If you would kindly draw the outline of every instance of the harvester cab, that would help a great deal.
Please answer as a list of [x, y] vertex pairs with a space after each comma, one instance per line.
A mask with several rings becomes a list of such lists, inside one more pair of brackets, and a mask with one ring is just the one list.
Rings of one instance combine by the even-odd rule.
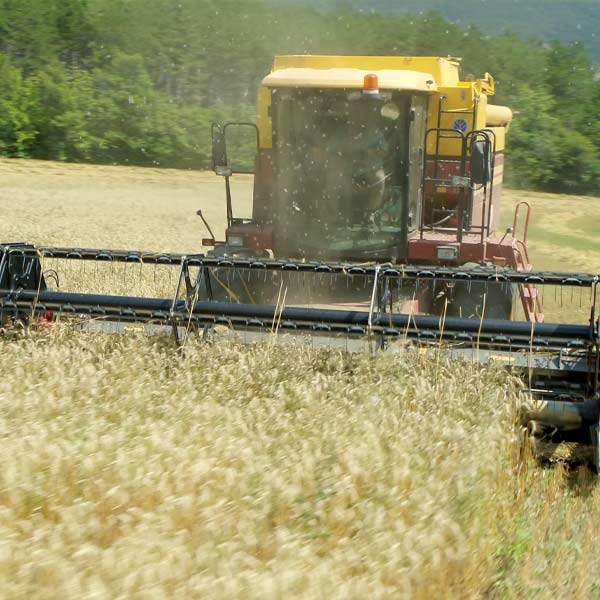
[[512, 116], [509, 108], [489, 106], [487, 98], [495, 93], [492, 76], [473, 82], [460, 81], [457, 61], [443, 58], [285, 56], [276, 58], [271, 73], [263, 80], [258, 96], [257, 148], [253, 218], [244, 224], [232, 219], [229, 177], [236, 172], [227, 162], [226, 129], [236, 124], [213, 127], [213, 159], [216, 173], [226, 176], [228, 227], [218, 254], [266, 252], [276, 257], [303, 259], [451, 264], [494, 262], [517, 267], [511, 239], [501, 241], [492, 236], [498, 218], [505, 134]]
[[[243, 171], [230, 164], [226, 145], [227, 131], [251, 124], [233, 123], [213, 126], [213, 160], [216, 173], [225, 177], [227, 216], [225, 241], [206, 240], [215, 256], [335, 261], [451, 266], [485, 265], [496, 271], [507, 267], [519, 270], [530, 268], [523, 258], [525, 239], [495, 235], [499, 211], [505, 138], [512, 116], [510, 109], [489, 104], [487, 99], [494, 94], [494, 79], [488, 74], [478, 81], [460, 81], [458, 60], [422, 57], [370, 57], [282, 56], [275, 59], [271, 73], [265, 77], [259, 90], [253, 210], [252, 219], [234, 218], [230, 176]], [[440, 287], [424, 285], [415, 290], [407, 286], [396, 300], [418, 312], [439, 314], [447, 304], [451, 315], [476, 314], [484, 298], [458, 284]], [[307, 303], [304, 285], [299, 291], [286, 278], [268, 287], [252, 281], [253, 297], [240, 282], [230, 281], [229, 290], [219, 289], [221, 299], [258, 297], [262, 302], [274, 302], [282, 284], [288, 291], [289, 302]], [[488, 297], [487, 315], [508, 319], [514, 312], [513, 289], [505, 286]], [[326, 289], [321, 293], [312, 289], [312, 302], [325, 302], [333, 296], [340, 301], [360, 301], [357, 290]], [[542, 314], [529, 300], [527, 317], [542, 320]]]
[[[531, 210], [523, 201], [516, 207], [512, 227], [497, 235], [506, 136], [512, 116], [510, 109], [489, 104], [495, 85], [490, 74], [476, 81], [461, 81], [458, 60], [421, 57], [377, 57], [279, 56], [259, 89], [257, 121], [212, 126], [214, 168], [226, 180], [226, 238], [219, 241], [201, 214], [210, 236], [202, 242], [210, 251], [183, 254], [5, 244], [0, 246], [0, 325], [5, 326], [64, 320], [84, 331], [127, 333], [172, 333], [180, 345], [192, 334], [206, 340], [233, 339], [249, 343], [265, 337], [317, 346], [335, 346], [351, 352], [414, 348], [420, 353], [482, 363], [501, 364], [523, 376], [522, 430], [545, 456], [584, 459], [599, 467], [598, 443], [600, 408], [600, 330], [597, 317], [598, 275], [533, 271], [526, 240]], [[241, 173], [254, 173], [253, 215], [238, 217], [230, 179]], [[256, 148], [254, 168], [231, 158], [236, 131], [246, 133], [245, 147]]]

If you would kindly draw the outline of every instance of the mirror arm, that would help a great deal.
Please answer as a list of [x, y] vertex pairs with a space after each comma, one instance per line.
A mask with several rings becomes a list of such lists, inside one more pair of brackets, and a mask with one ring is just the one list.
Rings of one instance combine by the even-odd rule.
[[208, 232], [211, 237], [212, 242], [216, 241], [215, 240], [215, 237], [213, 232], [209, 224], [203, 215], [202, 211], [203, 210], [199, 209], [196, 212], [197, 216], [199, 216], [204, 224]]
[[232, 196], [231, 193], [230, 178], [227, 174], [225, 177], [226, 191], [226, 200], [227, 222], [227, 226], [229, 229], [232, 225], [233, 219]]

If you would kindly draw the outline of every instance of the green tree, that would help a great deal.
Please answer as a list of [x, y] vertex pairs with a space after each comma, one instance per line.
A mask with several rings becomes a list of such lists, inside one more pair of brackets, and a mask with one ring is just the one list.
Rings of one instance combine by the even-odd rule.
[[554, 42], [548, 53], [548, 59], [547, 82], [556, 102], [556, 109], [564, 124], [571, 128], [583, 128], [592, 124], [596, 120], [594, 116], [597, 112], [597, 105], [593, 103], [596, 84], [595, 79], [595, 74], [584, 48], [579, 44], [565, 46]]
[[[318, 10], [318, 3], [274, 3], [270, 0], [43, 0], [0, 0], [0, 153], [4, 155], [93, 162], [192, 167], [208, 166], [211, 120], [252, 118], [257, 86], [268, 71], [274, 54], [292, 53], [464, 56], [463, 73], [477, 77], [489, 70], [497, 80], [497, 102], [512, 106], [517, 114], [509, 136], [507, 173], [511, 184], [553, 190], [597, 193], [599, 178], [600, 126], [595, 119], [600, 98], [600, 83], [582, 45], [546, 44], [507, 32], [491, 36], [487, 30], [450, 23], [435, 11], [416, 16], [354, 11], [355, 0], [339, 0], [334, 11]], [[244, 144], [242, 160], [250, 161], [253, 153], [252, 143]]]
[[33, 101], [30, 84], [23, 77], [21, 70], [11, 65], [7, 58], [0, 54], [0, 89], [2, 93], [0, 97], [0, 152], [6, 156], [17, 157], [27, 157], [32, 143], [36, 136], [36, 132], [31, 122], [30, 114], [33, 107]]
[[556, 102], [549, 92], [523, 85], [514, 97], [517, 116], [510, 130], [510, 140], [507, 171], [509, 183], [549, 191], [572, 193], [593, 193], [600, 182], [600, 158], [592, 141], [580, 133], [565, 126], [556, 109]]

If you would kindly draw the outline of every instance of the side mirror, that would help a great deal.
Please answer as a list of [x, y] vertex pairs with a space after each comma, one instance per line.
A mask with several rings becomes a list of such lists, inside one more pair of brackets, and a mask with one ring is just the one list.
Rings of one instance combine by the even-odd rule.
[[219, 124], [213, 124], [211, 129], [212, 143], [212, 157], [213, 169], [217, 175], [226, 176], [231, 176], [231, 170], [228, 165], [227, 150], [225, 131]]
[[[229, 122], [222, 125], [214, 122], [211, 128], [212, 144], [212, 157], [213, 169], [217, 175], [228, 177], [234, 174], [255, 174], [254, 166], [259, 148], [259, 129], [254, 123], [246, 122]], [[227, 144], [227, 138], [228, 134], [233, 150], [233, 158], [228, 157]]]
[[491, 154], [489, 141], [485, 140], [475, 140], [471, 146], [470, 175], [471, 179], [471, 183], [476, 185], [485, 186], [490, 182], [492, 174]]

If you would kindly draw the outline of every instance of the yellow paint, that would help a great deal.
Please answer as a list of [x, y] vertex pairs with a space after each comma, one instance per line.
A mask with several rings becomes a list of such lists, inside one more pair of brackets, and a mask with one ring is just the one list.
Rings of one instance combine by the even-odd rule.
[[[394, 83], [394, 89], [419, 89], [418, 93], [426, 94], [430, 98], [429, 102], [427, 128], [438, 128], [438, 113], [441, 98], [444, 110], [452, 111], [441, 115], [440, 127], [453, 130], [460, 125], [466, 128], [466, 132], [476, 129], [486, 129], [488, 118], [495, 127], [490, 127], [496, 136], [496, 151], [504, 151], [506, 127], [497, 126], [497, 115], [507, 115], [511, 112], [501, 106], [491, 109], [488, 117], [488, 97], [495, 94], [495, 79], [488, 73], [481, 79], [473, 81], [460, 81], [460, 59], [436, 57], [286, 55], [274, 57], [271, 74], [286, 70], [289, 77], [282, 73], [279, 77], [270, 76], [265, 80], [275, 85], [280, 79], [287, 86], [292, 85], [294, 79], [294, 87], [312, 87], [317, 86], [338, 87], [344, 72], [382, 72]], [[260, 131], [260, 147], [269, 150], [272, 146], [272, 126], [270, 114], [271, 94], [267, 86], [261, 86], [258, 93], [257, 123]], [[429, 135], [427, 152], [431, 155], [438, 151], [440, 155], [448, 157], [461, 157], [461, 139], [441, 139], [438, 146], [435, 135]], [[300, 80], [311, 72], [324, 70], [331, 71], [331, 78], [318, 73], [304, 86]], [[293, 78], [294, 73], [301, 73], [302, 77]]]
[[350, 68], [364, 70], [405, 70], [431, 74], [438, 86], [443, 85], [456, 85], [459, 81], [459, 61], [450, 59], [435, 57], [363, 56], [323, 56], [301, 55], [275, 56], [272, 71], [291, 68], [332, 69], [341, 69]]
[[504, 362], [514, 362], [514, 357], [512, 357], [504, 355], [490, 355], [489, 358], [489, 362], [495, 361]]
[[142, 333], [146, 330], [144, 326], [124, 326], [124, 331], [128, 333]]
[[[494, 133], [496, 142], [496, 150], [500, 151], [505, 149], [506, 140], [506, 136], [508, 128], [502, 127], [486, 127]], [[496, 173], [497, 171], [499, 167], [496, 167]]]
[[264, 86], [260, 86], [258, 91], [257, 108], [257, 126], [259, 130], [259, 143], [261, 149], [272, 149], [272, 121], [269, 113], [271, 105], [271, 93], [269, 89]]
[[438, 90], [432, 75], [428, 73], [407, 70], [340, 68], [325, 69], [303, 68], [288, 68], [275, 71], [263, 79], [263, 85], [272, 88], [319, 89], [355, 89], [362, 90], [366, 76], [371, 75], [377, 76], [379, 87], [383, 90], [395, 90], [416, 93], [430, 93]]

